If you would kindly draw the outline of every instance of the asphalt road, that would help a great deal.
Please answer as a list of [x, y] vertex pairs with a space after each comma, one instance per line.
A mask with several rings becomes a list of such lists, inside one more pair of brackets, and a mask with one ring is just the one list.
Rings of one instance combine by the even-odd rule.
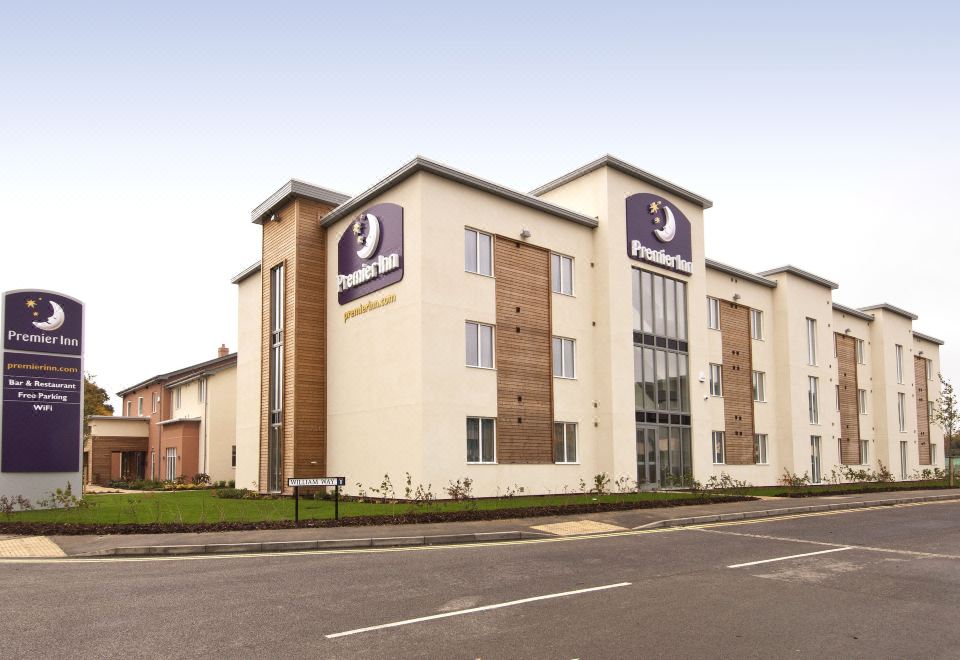
[[0, 658], [48, 657], [491, 658], [960, 658], [960, 502], [951, 502], [838, 512], [679, 529], [508, 544], [262, 556], [0, 563]]

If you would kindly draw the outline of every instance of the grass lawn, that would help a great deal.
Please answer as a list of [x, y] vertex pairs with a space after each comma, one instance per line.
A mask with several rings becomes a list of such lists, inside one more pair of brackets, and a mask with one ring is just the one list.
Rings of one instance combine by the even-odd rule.
[[776, 486], [758, 487], [750, 487], [737, 492], [753, 496], [788, 497], [792, 494], [804, 493], [828, 495], [834, 492], [848, 493], [855, 492], [883, 492], [929, 488], [941, 488], [949, 486], [948, 479], [880, 483], [876, 482], [809, 485], [797, 487]]
[[[132, 494], [94, 494], [85, 496], [88, 507], [74, 510], [44, 510], [17, 512], [8, 517], [0, 517], [1, 522], [91, 523], [95, 524], [248, 522], [292, 520], [294, 513], [293, 499], [221, 499], [214, 496], [212, 490], [171, 492], [148, 492]], [[695, 495], [683, 492], [642, 492], [598, 496], [587, 494], [478, 499], [470, 502], [442, 501], [419, 507], [411, 503], [384, 504], [372, 502], [340, 501], [339, 512], [341, 517], [396, 515], [406, 513], [455, 511], [469, 509], [502, 509], [616, 502], [687, 500]], [[300, 498], [300, 519], [332, 519], [335, 514], [333, 501]]]

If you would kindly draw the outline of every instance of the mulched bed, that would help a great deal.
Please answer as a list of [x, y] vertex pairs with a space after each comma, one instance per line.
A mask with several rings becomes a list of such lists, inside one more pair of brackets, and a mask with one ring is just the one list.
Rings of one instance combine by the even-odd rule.
[[815, 491], [811, 490], [797, 491], [775, 496], [777, 497], [799, 498], [814, 497], [823, 497], [837, 495], [865, 494], [923, 490], [957, 489], [948, 485], [920, 485], [912, 486], [881, 488], [852, 488], [832, 490], [827, 491], [823, 490]]
[[[653, 500], [613, 503], [591, 503], [521, 508], [435, 512], [427, 511], [394, 515], [360, 516], [342, 518], [338, 521], [330, 519], [309, 519], [300, 521], [299, 528], [317, 528], [392, 525], [491, 520], [594, 513], [603, 512], [702, 505], [757, 500], [756, 496], [731, 496], [703, 497], [659, 501]], [[186, 533], [279, 529], [289, 529], [297, 527], [292, 520], [275, 521], [200, 523], [182, 524], [178, 523], [110, 524], [50, 522], [0, 522], [0, 534], [25, 535], [99, 535], [132, 534]]]

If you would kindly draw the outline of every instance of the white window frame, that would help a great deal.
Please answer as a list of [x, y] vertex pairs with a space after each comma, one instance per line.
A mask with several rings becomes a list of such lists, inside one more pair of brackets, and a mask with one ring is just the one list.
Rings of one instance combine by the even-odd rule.
[[166, 478], [169, 482], [175, 480], [177, 476], [177, 459], [176, 448], [172, 447], [168, 447], [166, 451], [165, 462], [165, 468]]
[[126, 416], [128, 417], [132, 417], [132, 401], [127, 401], [126, 408]]
[[[466, 367], [484, 369], [494, 369], [495, 359], [495, 329], [493, 325], [472, 321], [466, 321], [465, 326], [465, 359]], [[466, 336], [466, 331], [473, 326], [473, 333], [476, 344], [477, 358], [477, 364], [471, 364], [469, 360], [469, 353], [467, 350], [469, 346], [470, 337]], [[483, 363], [483, 334], [480, 328], [487, 328], [490, 330], [489, 365]]]
[[858, 408], [859, 414], [863, 415], [867, 414], [867, 391], [864, 389], [858, 389]]
[[708, 296], [707, 299], [707, 311], [708, 329], [720, 330], [720, 310], [719, 299]]
[[931, 460], [931, 464], [935, 466], [938, 464], [937, 458], [937, 445], [933, 443], [930, 444]]
[[933, 380], [933, 372], [932, 359], [928, 358], [924, 358], [925, 362], [926, 378], [928, 381]]
[[174, 390], [175, 409], [178, 410], [181, 408], [182, 400], [182, 386], [177, 386]]
[[906, 397], [905, 393], [899, 392], [897, 393], [898, 407], [898, 418], [899, 432], [904, 433], [906, 432]]
[[814, 376], [808, 376], [808, 409], [809, 423], [819, 425], [819, 378]]
[[198, 386], [197, 384], [198, 398], [198, 402], [204, 403], [206, 399], [206, 385], [207, 387], [206, 379], [202, 378], [197, 380]]
[[862, 339], [855, 338], [855, 342], [856, 362], [859, 364], [865, 364], [865, 341]]
[[754, 402], [766, 402], [765, 393], [765, 372], [753, 370], [752, 374], [753, 398]]
[[721, 465], [725, 464], [725, 435], [724, 431], [716, 431], [716, 430], [711, 433], [713, 464], [717, 465]]
[[751, 331], [751, 335], [752, 339], [761, 341], [764, 340], [763, 311], [752, 307], [750, 311]]
[[[552, 360], [553, 376], [556, 378], [571, 379], [576, 379], [576, 339], [554, 336], [552, 339]], [[571, 348], [570, 352], [572, 365], [567, 364], [566, 352], [563, 348], [569, 344]], [[559, 361], [560, 374], [557, 373], [557, 352], [559, 346]]]
[[138, 399], [137, 404], [138, 416], [143, 416], [144, 412], [144, 397], [140, 396]]
[[760, 465], [769, 465], [768, 446], [768, 435], [765, 433], [755, 433], [754, 436], [755, 458], [755, 464]]
[[869, 440], [861, 439], [859, 442], [859, 457], [860, 465], [869, 465]]
[[817, 331], [817, 323], [816, 319], [808, 317], [806, 319], [807, 343], [807, 364], [811, 366], [817, 366], [817, 339], [816, 335]]
[[154, 393], [151, 398], [152, 398], [152, 413], [158, 413], [159, 411], [160, 396], [158, 393]]
[[[574, 422], [559, 422], [554, 422], [554, 464], [579, 464], [579, 433], [578, 424]], [[558, 460], [556, 442], [558, 429], [562, 429], [562, 437], [563, 453], [562, 460]], [[573, 434], [573, 457], [570, 456], [569, 435], [572, 428]]]
[[709, 391], [711, 396], [718, 397], [723, 397], [723, 370], [721, 364], [713, 363], [709, 363]]
[[[465, 238], [465, 250], [464, 254], [466, 254], [468, 234], [473, 234], [472, 238], [475, 256], [476, 260], [477, 270], [470, 270], [465, 260], [464, 271], [466, 272], [488, 277], [493, 277], [494, 247], [493, 235], [469, 227], [465, 227], [464, 240]], [[483, 272], [483, 265], [481, 264], [480, 239], [481, 235], [490, 240], [489, 261], [489, 272]]]
[[[551, 253], [551, 286], [552, 292], [571, 297], [575, 295], [574, 282], [575, 278], [573, 257], [557, 253]], [[564, 264], [569, 262], [569, 277], [564, 277]], [[554, 288], [554, 273], [557, 273], [556, 282], [560, 288]]]
[[903, 349], [902, 345], [896, 344], [895, 347], [895, 357], [896, 377], [896, 381], [899, 385], [903, 383], [903, 368], [902, 361]]
[[236, 462], [237, 456], [236, 445], [232, 445], [231, 450], [231, 466], [232, 468], [236, 468]]
[[839, 412], [841, 408], [841, 400], [840, 385], [835, 383], [835, 401], [836, 411]]
[[[496, 464], [496, 418], [471, 416], [466, 418], [468, 424], [470, 420], [476, 420], [478, 433], [478, 451], [479, 461], [469, 461], [469, 447], [467, 447], [467, 464], [475, 465], [488, 464]], [[488, 460], [484, 460], [483, 450], [484, 442], [483, 430], [484, 426], [483, 421], [491, 421], [493, 430], [493, 456]], [[465, 441], [469, 442], [469, 436], [467, 436]]]

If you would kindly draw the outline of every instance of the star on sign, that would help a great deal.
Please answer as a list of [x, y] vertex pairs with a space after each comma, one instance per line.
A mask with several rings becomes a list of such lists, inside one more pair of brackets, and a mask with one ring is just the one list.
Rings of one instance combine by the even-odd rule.
[[26, 302], [26, 306], [31, 309], [35, 308], [37, 303], [36, 302], [36, 301], [32, 299], [28, 299]]
[[657, 214], [660, 210], [662, 203], [661, 201], [654, 201], [649, 206], [649, 214]]
[[354, 223], [352, 228], [354, 234], [359, 236], [361, 233], [363, 228], [361, 223], [359, 220]]

